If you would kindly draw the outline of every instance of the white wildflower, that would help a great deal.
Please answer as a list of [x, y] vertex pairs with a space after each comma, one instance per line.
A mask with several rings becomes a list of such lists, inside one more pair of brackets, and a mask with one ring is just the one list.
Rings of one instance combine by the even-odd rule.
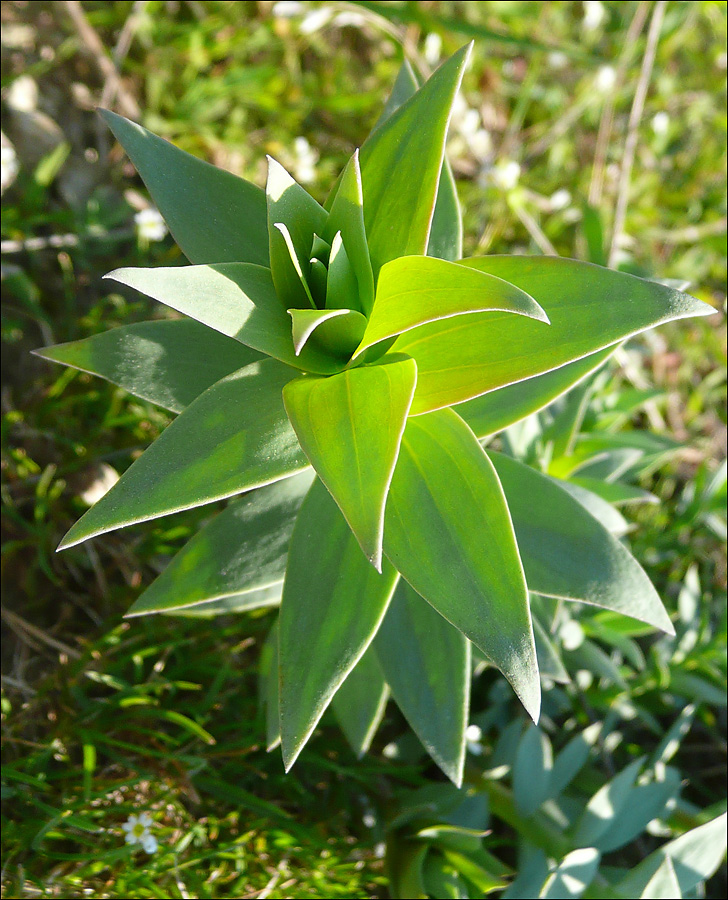
[[606, 17], [607, 13], [603, 3], [598, 0], [586, 0], [583, 4], [584, 10], [584, 17], [582, 26], [585, 31], [595, 31], [602, 25]]
[[306, 35], [312, 34], [325, 26], [332, 18], [334, 14], [332, 9], [325, 6], [313, 10], [306, 14], [299, 27], [300, 33]]
[[19, 164], [16, 152], [13, 146], [3, 135], [1, 153], [0, 192], [3, 193], [15, 180], [19, 171]]
[[275, 3], [272, 9], [272, 16], [280, 18], [290, 18], [304, 13], [304, 7], [303, 3], [296, 0], [279, 0], [279, 2]]
[[307, 139], [303, 135], [295, 138], [293, 144], [295, 156], [292, 166], [296, 178], [299, 183], [304, 184], [313, 182], [316, 178], [316, 172], [315, 167], [320, 155], [310, 145]]
[[134, 845], [138, 844], [149, 854], [153, 854], [158, 848], [158, 843], [155, 837], [152, 835], [150, 830], [153, 826], [153, 822], [150, 816], [146, 812], [138, 816], [134, 815], [130, 815], [127, 821], [123, 824], [122, 829], [126, 832], [125, 837], [125, 842], [130, 845]]
[[466, 748], [472, 755], [483, 755], [483, 749], [481, 743], [483, 735], [482, 730], [479, 726], [472, 724], [465, 729]]
[[168, 230], [163, 218], [156, 208], [150, 207], [140, 211], [135, 214], [134, 218], [137, 230], [137, 234], [140, 239], [147, 242], [155, 242], [163, 240], [166, 235]]
[[567, 55], [560, 51], [554, 51], [548, 54], [547, 60], [550, 67], [555, 70], [561, 70], [567, 67], [569, 61]]
[[550, 209], [553, 211], [557, 211], [565, 209], [571, 204], [572, 198], [570, 192], [566, 189], [559, 189], [553, 194], [551, 196], [549, 200]]
[[435, 66], [439, 61], [441, 55], [442, 45], [442, 38], [438, 33], [432, 32], [427, 34], [424, 44], [424, 55], [427, 62], [430, 66]]
[[615, 68], [609, 65], [604, 65], [599, 68], [595, 80], [595, 86], [597, 90], [603, 93], [607, 93], [613, 89], [616, 83], [617, 74]]
[[518, 183], [521, 172], [521, 168], [518, 162], [511, 160], [502, 160], [493, 167], [490, 173], [490, 181], [497, 187], [504, 191], [509, 191], [514, 189]]
[[652, 119], [651, 125], [654, 133], [659, 136], [664, 136], [668, 131], [670, 123], [670, 118], [668, 113], [664, 111], [661, 111], [656, 113]]

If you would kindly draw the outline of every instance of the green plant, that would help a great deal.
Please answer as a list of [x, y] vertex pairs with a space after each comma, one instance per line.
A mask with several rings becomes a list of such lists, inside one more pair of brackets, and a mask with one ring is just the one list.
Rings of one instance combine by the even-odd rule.
[[269, 713], [269, 748], [281, 742], [286, 768], [292, 765], [330, 701], [353, 748], [364, 753], [378, 724], [389, 690], [434, 760], [457, 785], [462, 779], [471, 672], [470, 644], [506, 676], [531, 716], [538, 719], [541, 690], [528, 592], [601, 606], [671, 633], [673, 627], [653, 587], [636, 561], [584, 505], [554, 480], [505, 454], [486, 451], [478, 441], [550, 403], [596, 369], [625, 338], [668, 320], [714, 312], [711, 307], [669, 286], [568, 259], [498, 256], [462, 260], [460, 216], [454, 182], [443, 153], [447, 127], [469, 52], [463, 47], [421, 86], [405, 63], [379, 123], [346, 167], [323, 207], [271, 159], [266, 191], [200, 161], [111, 112], [103, 115], [133, 160], [191, 267], [116, 270], [111, 276], [190, 317], [148, 322], [38, 352], [44, 357], [96, 374], [180, 415], [64, 538], [61, 549], [130, 524], [243, 494], [203, 528], [134, 604], [130, 616], [184, 610], [208, 614], [282, 604], [264, 655], [263, 686]]

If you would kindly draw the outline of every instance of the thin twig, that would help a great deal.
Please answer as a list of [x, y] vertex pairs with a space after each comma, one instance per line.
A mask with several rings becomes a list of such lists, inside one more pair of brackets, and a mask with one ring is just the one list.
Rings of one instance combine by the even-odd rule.
[[656, 0], [648, 32], [646, 48], [629, 118], [628, 127], [621, 167], [611, 244], [608, 259], [608, 263], [611, 268], [615, 263], [624, 229], [632, 170], [639, 134], [639, 127], [643, 112], [666, 8], [668, 0]]
[[[137, 28], [142, 18], [147, 4], [147, 0], [135, 0], [133, 7], [122, 28], [115, 46], [112, 52], [112, 59], [117, 75], [129, 51]], [[118, 92], [120, 81], [118, 77], [114, 80], [106, 77], [100, 100], [100, 106], [106, 108], [112, 104]]]
[[116, 96], [118, 106], [125, 115], [135, 119], [140, 118], [140, 109], [134, 97], [127, 91], [122, 82], [116, 67], [109, 57], [101, 39], [93, 27], [89, 22], [79, 0], [65, 0], [64, 6], [75, 27], [78, 34], [83, 44], [90, 53], [104, 79], [108, 83]]
[[80, 658], [81, 654], [75, 649], [53, 637], [41, 629], [4, 607], [0, 607], [0, 615], [12, 630], [16, 632], [21, 639], [28, 636], [48, 645], [72, 658]]
[[513, 204], [512, 208], [521, 222], [527, 230], [534, 241], [542, 252], [547, 255], [554, 256], [559, 256], [558, 252], [530, 213], [519, 204]]

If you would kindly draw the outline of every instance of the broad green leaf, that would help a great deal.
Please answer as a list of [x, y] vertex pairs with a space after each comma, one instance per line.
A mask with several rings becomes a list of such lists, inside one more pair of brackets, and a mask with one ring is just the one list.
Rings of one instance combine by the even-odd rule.
[[636, 779], [642, 768], [644, 758], [639, 758], [631, 763], [604, 785], [591, 797], [574, 830], [573, 841], [578, 847], [594, 847], [598, 841], [619, 818], [627, 803]]
[[264, 588], [237, 594], [233, 594], [222, 598], [201, 603], [196, 605], [162, 613], [162, 615], [192, 618], [208, 618], [280, 605], [283, 581], [281, 580]]
[[575, 850], [565, 856], [547, 880], [538, 896], [547, 900], [568, 900], [581, 897], [596, 875], [602, 855], [595, 849], [590, 847]]
[[469, 895], [466, 884], [459, 876], [456, 868], [438, 854], [429, 853], [425, 860], [423, 870], [423, 880], [427, 896], [457, 900], [468, 900]]
[[279, 622], [281, 736], [285, 768], [289, 770], [339, 687], [363, 655], [382, 621], [398, 578], [396, 570], [385, 561], [382, 575], [375, 571], [367, 560], [337, 506], [320, 480], [316, 479], [303, 503], [291, 540]]
[[308, 464], [285, 413], [281, 397], [282, 387], [295, 375], [295, 371], [274, 360], [267, 359], [245, 367], [218, 382], [198, 397], [128, 469], [110, 491], [89, 510], [68, 532], [58, 549], [63, 549], [115, 529], [223, 499], [278, 480], [303, 470]]
[[615, 538], [578, 502], [552, 479], [517, 461], [498, 453], [488, 452], [505, 491], [530, 591], [548, 596], [584, 602], [622, 613], [650, 624], [668, 633], [674, 633], [674, 629], [650, 580], [626, 548]]
[[426, 845], [422, 845], [392, 834], [387, 842], [385, 859], [390, 891], [395, 900], [421, 900], [428, 897], [423, 878], [423, 867], [430, 848]]
[[135, 289], [250, 347], [297, 368], [324, 374], [340, 370], [343, 364], [316, 347], [305, 348], [297, 355], [293, 346], [290, 317], [276, 296], [270, 271], [264, 267], [247, 264], [228, 263], [220, 265], [161, 268], [132, 268], [116, 270], [105, 276]]
[[504, 887], [506, 883], [502, 876], [497, 876], [476, 861], [471, 854], [460, 853], [449, 849], [444, 849], [443, 854], [447, 860], [485, 896]]
[[555, 758], [552, 770], [549, 791], [549, 796], [556, 799], [570, 784], [586, 763], [603, 729], [603, 723], [597, 721], [582, 731], [569, 741], [564, 748]]
[[385, 520], [385, 552], [411, 586], [443, 616], [465, 634], [509, 680], [531, 716], [537, 720], [540, 700], [540, 684], [525, 581], [506, 501], [495, 470], [470, 430], [453, 411], [445, 409], [432, 415], [408, 420], [388, 498]]
[[326, 309], [337, 309], [342, 308], [359, 310], [361, 306], [359, 289], [355, 274], [342, 239], [341, 232], [337, 232], [333, 239], [329, 261], [326, 290]]
[[494, 434], [547, 406], [602, 365], [615, 349], [610, 347], [549, 372], [498, 389], [458, 404], [454, 408], [479, 438]]
[[470, 689], [470, 656], [468, 640], [401, 579], [374, 642], [374, 648], [396, 703], [430, 755], [450, 779], [459, 787], [462, 781], [465, 752], [465, 731], [468, 721]]
[[377, 364], [350, 369], [330, 377], [305, 376], [287, 383], [283, 391], [283, 398], [290, 421], [307, 456], [336, 501], [365, 553], [375, 567], [381, 571], [384, 509], [416, 380], [416, 368], [411, 359], [386, 357]]
[[547, 735], [532, 723], [526, 730], [519, 743], [514, 762], [512, 775], [514, 800], [517, 808], [521, 814], [528, 817], [536, 812], [549, 795], [550, 780], [553, 763], [553, 753], [551, 743]]
[[535, 896], [543, 885], [548, 875], [549, 869], [548, 860], [543, 850], [531, 845], [526, 840], [520, 840], [519, 845], [518, 865], [516, 869], [517, 875], [506, 891], [502, 895], [503, 900], [529, 900]]
[[486, 310], [511, 312], [548, 322], [546, 315], [532, 297], [507, 282], [455, 263], [424, 256], [404, 256], [386, 263], [379, 273], [375, 302], [362, 340], [356, 351], [355, 357], [372, 345], [428, 322]]
[[600, 496], [581, 486], [572, 482], [559, 479], [553, 479], [556, 484], [570, 495], [582, 506], [615, 537], [619, 538], [627, 534], [631, 526], [621, 513]]
[[[326, 226], [327, 212], [273, 159], [268, 156], [268, 175], [266, 191], [270, 263], [275, 288], [283, 308], [296, 306], [303, 307], [311, 305], [305, 288], [314, 235], [323, 235]], [[289, 236], [293, 253], [289, 248], [283, 232], [275, 226], [283, 224]], [[296, 270], [296, 261], [301, 267], [300, 272]]]
[[359, 341], [366, 325], [366, 320], [363, 315], [355, 310], [341, 308], [339, 309], [289, 309], [288, 312], [292, 319], [292, 335], [294, 350], [299, 355], [311, 336], [328, 354], [348, 359]]
[[644, 889], [640, 896], [640, 900], [679, 900], [683, 897], [671, 858], [667, 857], [663, 861]]
[[599, 496], [610, 504], [619, 505], [625, 505], [639, 503], [659, 503], [657, 496], [636, 486], [617, 481], [611, 482], [589, 477], [574, 476], [569, 480], [574, 484], [580, 486]]
[[602, 853], [608, 853], [627, 845], [640, 836], [654, 819], [662, 818], [670, 807], [671, 802], [676, 800], [680, 792], [681, 782], [680, 772], [672, 767], [664, 768], [661, 780], [656, 779], [648, 783], [635, 785], [632, 789], [618, 817], [605, 832], [600, 835], [595, 844]]
[[331, 244], [333, 253], [335, 235], [339, 232], [355, 277], [362, 311], [367, 315], [371, 311], [374, 299], [374, 282], [364, 222], [362, 183], [358, 149], [350, 159], [342, 174], [322, 237]]
[[222, 378], [261, 358], [259, 353], [191, 319], [177, 319], [146, 322], [120, 327], [83, 339], [33, 351], [36, 355], [101, 377], [121, 387], [128, 392], [178, 414], [201, 393]]
[[641, 896], [655, 874], [666, 859], [671, 860], [683, 896], [694, 890], [700, 882], [709, 879], [719, 867], [726, 854], [726, 813], [667, 843], [638, 864], [615, 886], [620, 895], [629, 898]]
[[265, 193], [256, 185], [194, 157], [138, 125], [108, 110], [98, 110], [130, 157], [180, 248], [192, 264], [209, 264], [227, 262], [244, 262], [267, 266], [269, 262]]
[[711, 306], [673, 289], [634, 276], [585, 263], [556, 257], [491, 256], [458, 263], [504, 279], [532, 295], [549, 316], [551, 326], [506, 314], [486, 313], [423, 325], [400, 336], [393, 347], [414, 357], [418, 365], [418, 386], [411, 414], [415, 415], [457, 403], [562, 366], [617, 343], [634, 334], [670, 320], [715, 313]]
[[427, 248], [444, 154], [446, 133], [455, 96], [458, 91], [470, 50], [469, 46], [461, 49], [442, 65], [420, 89], [367, 138], [360, 151], [366, 234], [375, 278], [384, 263], [403, 255], [424, 254]]
[[266, 749], [269, 753], [280, 744], [280, 723], [278, 677], [279, 668], [278, 617], [269, 630], [261, 651], [259, 666], [259, 697], [266, 714]]
[[332, 708], [341, 727], [353, 751], [361, 758], [367, 751], [383, 717], [390, 690], [385, 682], [373, 646], [370, 646], [339, 688], [332, 700]]
[[254, 592], [283, 580], [290, 537], [296, 516], [313, 477], [310, 470], [250, 492], [232, 503], [197, 533], [177, 554], [166, 568], [132, 606], [126, 616], [135, 616], [192, 606], [248, 592]]
[[[462, 219], [455, 181], [450, 164], [445, 156], [441, 170], [438, 185], [436, 203], [427, 248], [427, 255], [453, 261], [462, 258]], [[419, 87], [419, 82], [409, 62], [405, 59], [401, 67], [389, 98], [375, 128], [379, 128], [394, 112], [415, 94]]]

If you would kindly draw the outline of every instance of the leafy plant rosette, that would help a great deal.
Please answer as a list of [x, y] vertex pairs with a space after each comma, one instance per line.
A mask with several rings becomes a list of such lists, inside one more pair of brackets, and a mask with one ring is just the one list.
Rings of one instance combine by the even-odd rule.
[[182, 318], [141, 323], [39, 351], [42, 356], [98, 375], [179, 415], [108, 493], [70, 529], [59, 550], [124, 526], [238, 496], [194, 536], [130, 609], [129, 616], [173, 611], [222, 612], [281, 604], [264, 656], [263, 689], [267, 699], [269, 748], [279, 743], [289, 769], [330, 703], [356, 751], [367, 749], [390, 692], [431, 756], [456, 785], [462, 780], [471, 673], [471, 646], [506, 677], [533, 720], [539, 719], [541, 685], [528, 592], [592, 604], [672, 632], [670, 620], [646, 574], [624, 546], [587, 509], [586, 488], [576, 497], [555, 480], [504, 454], [485, 450], [479, 440], [544, 407], [596, 369], [624, 339], [663, 322], [713, 312], [712, 307], [666, 285], [569, 259], [518, 255], [461, 259], [461, 223], [455, 184], [444, 154], [448, 122], [471, 48], [461, 48], [422, 85], [405, 62], [379, 122], [344, 170], [323, 207], [274, 160], [269, 160], [266, 190], [197, 159], [110, 111], [101, 113], [131, 158], [191, 266], [117, 269], [108, 276], [184, 314]]

